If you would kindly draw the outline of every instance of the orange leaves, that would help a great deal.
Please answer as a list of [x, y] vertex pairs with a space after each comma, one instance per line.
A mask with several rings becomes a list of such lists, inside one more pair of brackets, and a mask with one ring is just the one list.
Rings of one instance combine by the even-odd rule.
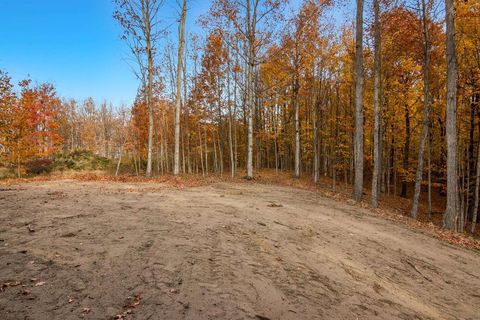
[[57, 151], [62, 139], [58, 132], [59, 127], [60, 101], [56, 94], [54, 87], [48, 83], [32, 86], [30, 80], [24, 80], [19, 83], [21, 90], [19, 99], [13, 93], [13, 87], [10, 83], [8, 77], [4, 76], [1, 80], [0, 109], [2, 116], [2, 132], [0, 136], [0, 140], [4, 149], [4, 158], [9, 162], [16, 165], [20, 170], [20, 165], [33, 156], [47, 156]]
[[136, 146], [136, 149], [140, 154], [145, 155], [146, 153], [146, 142], [148, 138], [148, 126], [145, 124], [148, 124], [148, 114], [147, 105], [145, 101], [138, 100], [134, 102], [131, 113], [132, 113], [131, 130], [132, 140], [132, 144]]
[[13, 91], [13, 86], [10, 78], [7, 73], [0, 70], [0, 145], [4, 147], [0, 149], [0, 156], [5, 153], [6, 144], [12, 139], [12, 131], [10, 125], [16, 103], [16, 96]]
[[202, 72], [200, 78], [201, 83], [204, 86], [203, 95], [210, 104], [215, 102], [218, 97], [218, 90], [221, 90], [222, 81], [221, 80], [225, 67], [228, 58], [227, 53], [226, 46], [220, 33], [220, 30], [215, 30], [209, 34], [205, 48], [202, 64]]
[[58, 133], [59, 124], [58, 123], [58, 116], [60, 112], [60, 100], [56, 95], [53, 85], [47, 83], [36, 86], [32, 88], [29, 81], [25, 81], [21, 83], [22, 90], [19, 102], [20, 109], [23, 109], [27, 116], [27, 123], [28, 137], [35, 156], [47, 156], [52, 154], [57, 151], [62, 139]]

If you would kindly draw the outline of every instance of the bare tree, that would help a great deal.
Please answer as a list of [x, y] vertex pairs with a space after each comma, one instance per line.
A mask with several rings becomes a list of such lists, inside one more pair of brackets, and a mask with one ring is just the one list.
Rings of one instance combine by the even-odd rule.
[[181, 82], [183, 59], [184, 50], [185, 42], [185, 25], [187, 6], [186, 0], [183, 0], [183, 2], [180, 21], [178, 30], [179, 36], [178, 57], [177, 61], [176, 84], [175, 111], [175, 126], [174, 130], [175, 132], [174, 161], [174, 165], [173, 174], [178, 176], [180, 165], [180, 125], [181, 103]]
[[122, 37], [128, 44], [137, 63], [138, 69], [135, 73], [141, 81], [141, 91], [145, 96], [149, 116], [148, 133], [147, 162], [146, 176], [150, 177], [152, 173], [153, 133], [154, 126], [153, 85], [153, 80], [155, 72], [154, 61], [156, 50], [156, 44], [162, 33], [158, 18], [160, 9], [164, 0], [114, 0], [117, 7], [113, 17], [118, 21], [123, 28], [123, 33]]
[[247, 158], [246, 179], [253, 179], [253, 126], [254, 104], [254, 79], [255, 55], [255, 45], [257, 18], [257, 7], [259, 2], [258, 0], [254, 0], [253, 9], [253, 14], [252, 11], [252, 5], [250, 0], [247, 0], [246, 11], [247, 11], [246, 18], [247, 29], [246, 32], [246, 38], [248, 50], [247, 67], [246, 71], [247, 75], [246, 93], [247, 115], [248, 128], [247, 149]]

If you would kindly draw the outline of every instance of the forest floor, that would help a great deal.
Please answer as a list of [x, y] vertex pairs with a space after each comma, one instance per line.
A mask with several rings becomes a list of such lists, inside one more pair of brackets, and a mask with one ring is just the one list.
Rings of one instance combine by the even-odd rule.
[[13, 182], [0, 186], [0, 319], [300, 319], [478, 319], [480, 302], [480, 255], [478, 251], [453, 245], [399, 222], [387, 220], [364, 208], [297, 188], [256, 183], [218, 182], [196, 186], [173, 187], [160, 183], [63, 180]]

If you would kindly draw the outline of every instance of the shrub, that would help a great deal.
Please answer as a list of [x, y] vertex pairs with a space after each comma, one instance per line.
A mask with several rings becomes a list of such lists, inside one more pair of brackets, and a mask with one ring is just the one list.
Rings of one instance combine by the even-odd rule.
[[49, 173], [52, 171], [53, 167], [53, 161], [49, 159], [33, 159], [35, 160], [28, 161], [25, 165], [25, 167], [27, 175], [36, 175]]
[[4, 167], [0, 166], [0, 179], [11, 178], [15, 177], [15, 173], [13, 169], [12, 168]]

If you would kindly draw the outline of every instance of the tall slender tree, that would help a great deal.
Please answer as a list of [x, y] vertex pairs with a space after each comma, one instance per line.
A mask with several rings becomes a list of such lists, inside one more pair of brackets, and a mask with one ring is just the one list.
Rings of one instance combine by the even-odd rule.
[[178, 176], [180, 168], [180, 122], [181, 108], [182, 74], [183, 56], [184, 52], [185, 40], [185, 25], [187, 9], [187, 1], [183, 0], [183, 3], [181, 11], [181, 16], [178, 29], [179, 42], [177, 63], [176, 82], [175, 112], [175, 126], [174, 130], [175, 132], [174, 159], [174, 163], [173, 174]]
[[380, 152], [380, 116], [380, 59], [381, 51], [380, 16], [380, 0], [374, 0], [374, 132], [373, 136], [374, 142], [374, 155], [373, 160], [374, 164], [372, 180], [372, 190], [371, 203], [373, 207], [377, 207], [378, 201], [380, 170], [381, 159]]
[[164, 0], [114, 0], [116, 4], [116, 10], [114, 13], [114, 17], [120, 24], [123, 28], [123, 33], [122, 38], [127, 42], [138, 65], [138, 69], [135, 73], [141, 81], [141, 91], [145, 97], [148, 111], [148, 136], [146, 176], [150, 177], [152, 173], [154, 121], [154, 112], [153, 89], [154, 76], [156, 72], [154, 62], [157, 46], [157, 42], [162, 34], [159, 22], [159, 12]]
[[421, 134], [419, 143], [417, 167], [416, 173], [414, 194], [411, 212], [411, 217], [415, 219], [417, 218], [417, 214], [423, 173], [424, 155], [425, 147], [429, 134], [430, 118], [430, 74], [429, 70], [430, 66], [430, 44], [428, 28], [429, 18], [426, 2], [425, 0], [421, 0], [420, 8], [421, 14], [423, 42], [423, 80], [424, 84], [423, 95], [423, 121]]
[[363, 190], [364, 151], [363, 122], [363, 81], [364, 83], [363, 74], [363, 8], [364, 4], [363, 0], [357, 0], [356, 23], [356, 30], [355, 59], [354, 63], [355, 67], [355, 71], [354, 75], [355, 79], [355, 118], [354, 141], [354, 158], [355, 174], [354, 191], [353, 196], [355, 201], [361, 201]]
[[254, 73], [256, 49], [255, 47], [257, 20], [257, 10], [259, 2], [258, 0], [253, 0], [253, 5], [251, 0], [246, 0], [246, 22], [247, 26], [246, 31], [247, 55], [246, 82], [246, 94], [247, 116], [248, 129], [247, 142], [247, 153], [246, 176], [247, 179], [253, 179], [253, 129], [254, 103]]
[[453, 0], [445, 0], [446, 24], [446, 48], [447, 70], [447, 90], [446, 113], [446, 128], [447, 150], [447, 202], [443, 220], [443, 227], [449, 230], [457, 230], [458, 205], [458, 188], [457, 184], [458, 175], [457, 171], [458, 167], [457, 162], [457, 112], [456, 108], [457, 78], [457, 69], [455, 41], [455, 9]]

